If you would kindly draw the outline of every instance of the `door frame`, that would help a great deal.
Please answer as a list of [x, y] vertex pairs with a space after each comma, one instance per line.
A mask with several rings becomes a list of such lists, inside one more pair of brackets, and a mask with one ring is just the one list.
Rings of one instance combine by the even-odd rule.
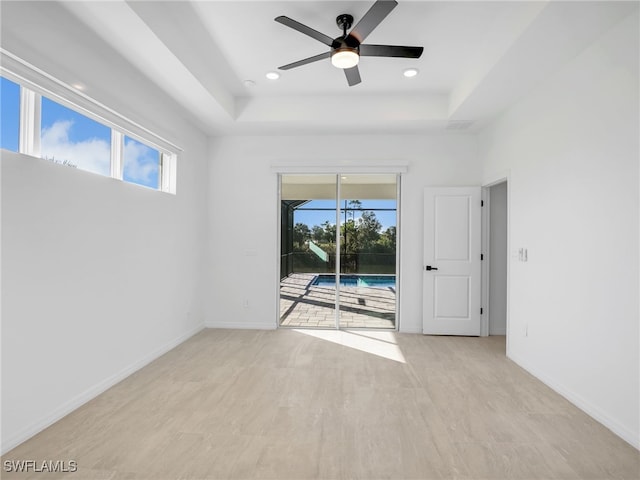
[[482, 250], [484, 257], [482, 264], [482, 274], [481, 278], [483, 313], [481, 317], [481, 336], [489, 336], [490, 295], [490, 188], [505, 181], [507, 185], [507, 261], [506, 302], [506, 352], [509, 353], [510, 322], [510, 284], [511, 256], [511, 230], [510, 226], [511, 196], [511, 180], [510, 169], [491, 176], [486, 177], [482, 185], [482, 192], [481, 197], [483, 202], [482, 215]]
[[[336, 227], [337, 234], [336, 249], [339, 254], [340, 205], [341, 183], [341, 176], [357, 174], [361, 175], [394, 174], [396, 178], [396, 248], [395, 257], [396, 265], [395, 320], [393, 329], [384, 329], [369, 327], [352, 327], [353, 329], [378, 331], [399, 332], [400, 319], [401, 265], [401, 218], [402, 214], [401, 205], [401, 191], [402, 174], [407, 172], [407, 166], [401, 165], [386, 166], [381, 165], [371, 168], [362, 167], [343, 170], [326, 166], [318, 168], [297, 165], [293, 166], [287, 165], [271, 167], [271, 172], [275, 173], [277, 185], [276, 192], [276, 253], [275, 274], [276, 280], [275, 289], [276, 293], [275, 328], [311, 328], [309, 327], [289, 327], [280, 325], [280, 274], [281, 264], [280, 260], [281, 254], [281, 208], [282, 176], [300, 174], [309, 175], [335, 175], [337, 180], [336, 187]], [[335, 330], [341, 330], [339, 319], [339, 287], [336, 291], [336, 321]], [[338, 278], [340, 267], [339, 262], [340, 256], [338, 253], [336, 261], [336, 279]], [[328, 329], [319, 327], [315, 329]]]

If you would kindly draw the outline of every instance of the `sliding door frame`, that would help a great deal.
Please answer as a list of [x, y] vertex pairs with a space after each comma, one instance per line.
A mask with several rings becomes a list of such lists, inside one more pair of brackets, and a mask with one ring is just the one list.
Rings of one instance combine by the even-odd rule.
[[335, 315], [335, 329], [340, 330], [340, 275], [342, 255], [341, 250], [341, 215], [340, 203], [341, 199], [341, 178], [340, 174], [335, 174], [336, 194], [336, 206], [335, 210], [336, 218], [336, 252], [335, 259], [336, 257], [335, 266]]
[[[399, 331], [400, 319], [401, 269], [401, 240], [402, 236], [401, 221], [401, 187], [402, 173], [406, 173], [406, 168], [394, 166], [388, 170], [384, 168], [379, 171], [371, 171], [358, 169], [354, 171], [327, 171], [308, 169], [289, 171], [280, 167], [271, 167], [277, 174], [277, 210], [276, 273], [276, 313], [275, 318], [276, 328], [292, 329], [297, 328], [311, 328], [309, 327], [298, 327], [284, 326], [280, 325], [281, 263], [281, 221], [282, 177], [286, 175], [304, 174], [309, 175], [324, 175], [331, 174], [336, 176], [336, 255], [335, 274], [336, 284], [335, 307], [335, 326], [328, 330], [340, 330], [345, 328], [340, 326], [340, 299], [341, 239], [340, 231], [341, 225], [341, 208], [340, 208], [342, 176], [351, 174], [372, 175], [387, 173], [396, 174], [396, 240], [395, 263], [395, 308], [394, 329], [367, 327], [350, 327], [359, 330], [386, 331]], [[327, 330], [327, 328], [318, 327], [314, 328]]]

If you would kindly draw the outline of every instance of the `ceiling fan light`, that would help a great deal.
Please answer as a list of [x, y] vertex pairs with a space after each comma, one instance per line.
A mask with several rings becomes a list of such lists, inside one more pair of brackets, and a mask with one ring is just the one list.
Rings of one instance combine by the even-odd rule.
[[334, 51], [331, 56], [331, 61], [332, 65], [338, 68], [342, 69], [346, 69], [351, 68], [357, 65], [359, 61], [359, 55], [354, 49], [348, 48], [342, 48]]

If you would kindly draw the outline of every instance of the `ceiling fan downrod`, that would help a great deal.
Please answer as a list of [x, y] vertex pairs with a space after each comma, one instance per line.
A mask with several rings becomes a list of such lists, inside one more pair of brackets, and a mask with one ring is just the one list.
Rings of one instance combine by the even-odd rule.
[[338, 16], [337, 15], [336, 22], [339, 28], [343, 30], [343, 35], [346, 39], [347, 35], [347, 30], [350, 29], [353, 24], [354, 19], [352, 15], [346, 14], [342, 14]]

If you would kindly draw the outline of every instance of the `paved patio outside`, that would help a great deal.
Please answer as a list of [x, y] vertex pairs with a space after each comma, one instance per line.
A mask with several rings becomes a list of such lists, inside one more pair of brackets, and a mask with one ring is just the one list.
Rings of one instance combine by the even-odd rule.
[[[280, 282], [280, 322], [281, 326], [298, 327], [316, 327], [335, 328], [335, 287], [310, 285], [316, 275], [312, 274], [293, 273]], [[394, 288], [370, 287], [340, 287], [340, 327], [345, 328], [356, 328], [361, 327], [394, 329], [395, 325], [396, 295]]]

